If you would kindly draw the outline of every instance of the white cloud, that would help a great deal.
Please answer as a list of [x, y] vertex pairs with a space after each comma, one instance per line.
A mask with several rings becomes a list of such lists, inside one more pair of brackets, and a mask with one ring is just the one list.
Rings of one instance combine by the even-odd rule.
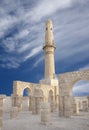
[[6, 52], [12, 53], [11, 52], [13, 53], [15, 51], [17, 44], [17, 40], [11, 37], [12, 38], [6, 38], [8, 39], [4, 40], [2, 45]]
[[11, 69], [12, 68], [18, 68], [20, 65], [20, 59], [14, 58], [16, 57], [13, 57], [9, 56], [11, 57], [7, 56], [4, 58], [3, 57], [5, 56], [0, 56], [0, 59], [3, 58], [2, 60], [2, 64], [0, 64], [0, 67], [5, 68]]
[[[65, 0], [67, 1], [63, 0], [54, 0], [56, 1], [48, 0], [44, 0], [39, 3], [38, 4], [35, 8], [32, 9], [31, 17], [33, 21], [34, 20], [41, 19], [41, 18], [52, 14], [53, 12], [54, 14], [57, 10], [62, 9], [68, 7], [70, 7], [71, 3], [71, 0]], [[36, 15], [33, 15], [34, 14]]]
[[[60, 56], [60, 60], [64, 60], [69, 57], [73, 57], [82, 53], [87, 52], [88, 52], [89, 44], [85, 42], [85, 41], [88, 37], [89, 27], [88, 22], [89, 24], [89, 9], [84, 6], [82, 7], [79, 6], [80, 4], [85, 5], [85, 4], [88, 0], [82, 1], [78, 0], [57, 0], [53, 1], [51, 0], [47, 0], [39, 1], [30, 8], [24, 8], [21, 2], [16, 2], [9, 0], [7, 0], [6, 3], [8, 6], [6, 7], [3, 3], [3, 7], [0, 10], [0, 17], [1, 15], [0, 22], [0, 36], [1, 38], [5, 36], [6, 33], [7, 35], [7, 30], [9, 33], [10, 28], [13, 29], [17, 28], [17, 32], [8, 38], [5, 38], [3, 42], [2, 41], [1, 46], [3, 46], [5, 53], [10, 54], [14, 57], [17, 58], [21, 56], [22, 57], [23, 55], [23, 60], [21, 57], [21, 61], [19, 63], [17, 62], [19, 65], [33, 56], [39, 53], [42, 49], [42, 43], [44, 43], [44, 41], [45, 19], [49, 17], [53, 19], [54, 29], [55, 42], [57, 47], [55, 59], [56, 57], [56, 60], [59, 60], [59, 54]], [[88, 56], [83, 54], [81, 59], [78, 55], [74, 61], [75, 62], [76, 62], [80, 60], [82, 61]], [[40, 57], [37, 62], [34, 63], [34, 66], [38, 65], [41, 62]], [[76, 5], [80, 8], [67, 8], [69, 7], [73, 7], [71, 6]], [[16, 55], [12, 55], [15, 51]], [[10, 15], [10, 13], [12, 13], [15, 15]], [[84, 44], [80, 42], [84, 41], [84, 43]]]
[[25, 37], [29, 34], [29, 30], [25, 29], [23, 30], [19, 30], [21, 31], [14, 36], [16, 39], [20, 39]]
[[31, 48], [31, 44], [30, 43], [26, 43], [22, 45], [18, 48], [17, 52], [19, 53], [22, 53], [26, 51]]
[[89, 0], [71, 0], [73, 4], [77, 4], [81, 5], [82, 4], [83, 5], [87, 3], [88, 1], [89, 3]]
[[14, 17], [10, 17], [9, 15], [5, 15], [3, 19], [2, 17], [0, 20], [0, 38], [5, 35], [6, 31], [10, 28], [11, 28], [12, 25], [16, 22], [17, 22], [17, 19]]
[[42, 56], [37, 60], [36, 61], [33, 66], [33, 68], [37, 67], [39, 63], [40, 65], [41, 62], [44, 58], [44, 56]]
[[[79, 61], [83, 61], [87, 56], [88, 58], [88, 55], [83, 53], [88, 52], [89, 44], [87, 41], [89, 39], [88, 37], [89, 27], [88, 22], [89, 24], [88, 10], [87, 8], [83, 8], [83, 10], [81, 13], [78, 8], [77, 10], [73, 9], [71, 11], [71, 9], [65, 12], [63, 12], [55, 17], [54, 23], [55, 27], [55, 34], [54, 32], [55, 37], [55, 41], [57, 48], [58, 51], [56, 53], [57, 57], [56, 55], [56, 60], [59, 60], [59, 58], [58, 54], [60, 54], [60, 60], [61, 60], [72, 57], [76, 56], [75, 62], [81, 60]], [[55, 22], [60, 16], [60, 21]], [[79, 55], [80, 53], [81, 55], [81, 56]], [[64, 16], [65, 14], [65, 18]]]
[[42, 46], [38, 46], [40, 47], [33, 48], [30, 53], [26, 56], [25, 55], [24, 61], [25, 61], [33, 56], [38, 54], [42, 49]]

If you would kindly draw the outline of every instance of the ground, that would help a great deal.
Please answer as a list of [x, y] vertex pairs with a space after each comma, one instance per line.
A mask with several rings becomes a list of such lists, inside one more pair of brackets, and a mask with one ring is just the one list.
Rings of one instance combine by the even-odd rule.
[[10, 119], [9, 113], [5, 114], [4, 113], [3, 120], [3, 126], [2, 130], [89, 130], [89, 112], [83, 112], [78, 116], [73, 116], [70, 118], [62, 118], [58, 117], [58, 113], [56, 112], [52, 114], [51, 115], [51, 119], [50, 124], [44, 125], [41, 124], [40, 117], [39, 115], [32, 115], [31, 112], [27, 111], [25, 111], [20, 113], [19, 113], [18, 117], [17, 117], [14, 119]]

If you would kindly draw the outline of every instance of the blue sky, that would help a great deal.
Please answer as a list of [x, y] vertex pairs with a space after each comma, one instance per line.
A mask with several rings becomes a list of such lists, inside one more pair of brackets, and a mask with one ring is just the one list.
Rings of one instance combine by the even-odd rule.
[[[0, 0], [0, 93], [9, 95], [12, 93], [13, 85], [13, 80], [19, 80], [31, 82], [39, 82], [39, 80], [44, 78], [44, 54], [42, 50], [43, 43], [46, 41], [44, 40], [45, 34], [45, 23], [48, 18], [52, 19], [54, 28], [54, 40], [56, 45], [55, 58], [56, 73], [57, 75], [61, 73], [79, 70], [85, 69], [89, 69], [89, 0], [54, 0], [56, 1], [48, 0], [13, 0]], [[76, 85], [78, 86], [74, 89], [80, 93], [82, 87], [82, 94], [89, 94], [89, 84], [82, 81], [82, 84], [80, 88], [81, 83]], [[83, 87], [86, 86], [88, 87]]]

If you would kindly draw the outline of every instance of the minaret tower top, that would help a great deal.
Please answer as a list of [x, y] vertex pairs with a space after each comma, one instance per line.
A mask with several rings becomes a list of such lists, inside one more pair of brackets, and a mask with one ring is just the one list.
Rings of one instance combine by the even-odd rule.
[[[49, 18], [46, 23], [46, 27], [45, 30], [46, 28], [45, 33], [45, 45], [54, 45], [54, 40], [53, 31], [53, 25], [51, 20]], [[54, 46], [54, 47], [55, 47], [56, 46]]]
[[54, 43], [53, 28], [52, 22], [49, 18], [46, 23], [45, 32], [45, 43], [43, 47], [43, 49], [45, 53], [45, 79], [54, 79], [55, 77], [55, 72], [54, 57], [54, 51], [56, 47], [55, 47]]

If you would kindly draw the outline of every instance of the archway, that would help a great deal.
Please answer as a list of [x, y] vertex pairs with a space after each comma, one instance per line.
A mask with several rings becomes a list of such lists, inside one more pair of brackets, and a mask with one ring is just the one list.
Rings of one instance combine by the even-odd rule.
[[28, 87], [24, 89], [23, 93], [22, 106], [22, 110], [24, 111], [28, 111], [31, 105], [31, 98], [30, 100], [31, 96], [30, 98], [31, 94], [31, 91]]
[[78, 81], [83, 79], [89, 81], [89, 70], [85, 70], [81, 71], [78, 71], [70, 72], [59, 75], [59, 115], [61, 116], [70, 117], [72, 113], [71, 110], [72, 112], [71, 103], [72, 97], [72, 93], [73, 85]]
[[23, 96], [30, 96], [31, 95], [31, 91], [28, 87], [26, 88], [25, 88], [23, 92]]
[[88, 111], [88, 101], [87, 97], [89, 94], [89, 82], [86, 80], [80, 80], [76, 82], [73, 86], [72, 94], [74, 99], [75, 99], [75, 102], [77, 106], [77, 109], [79, 109], [79, 111]]

